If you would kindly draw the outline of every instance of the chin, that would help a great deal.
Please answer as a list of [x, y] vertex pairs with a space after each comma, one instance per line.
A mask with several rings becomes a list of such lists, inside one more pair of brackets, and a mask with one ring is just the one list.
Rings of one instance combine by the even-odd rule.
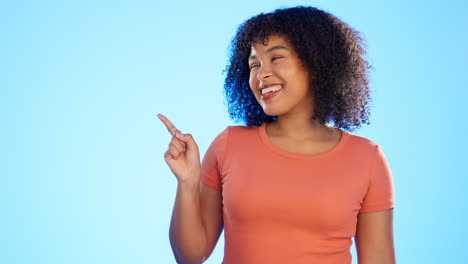
[[270, 109], [266, 108], [268, 109], [263, 108], [264, 113], [270, 116], [279, 116], [285, 113], [283, 112], [285, 111], [281, 111], [278, 109], [274, 109], [268, 108]]

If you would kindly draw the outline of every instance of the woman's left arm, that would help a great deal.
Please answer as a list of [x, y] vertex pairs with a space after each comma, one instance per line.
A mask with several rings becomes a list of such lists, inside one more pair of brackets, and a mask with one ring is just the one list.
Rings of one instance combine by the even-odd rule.
[[359, 213], [355, 240], [358, 257], [358, 264], [396, 264], [393, 236], [393, 209], [389, 209], [383, 211]]

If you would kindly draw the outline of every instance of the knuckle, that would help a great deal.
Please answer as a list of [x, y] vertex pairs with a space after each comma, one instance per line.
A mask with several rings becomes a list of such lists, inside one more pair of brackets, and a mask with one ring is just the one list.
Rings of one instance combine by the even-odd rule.
[[178, 149], [177, 146], [171, 143], [169, 146], [171, 150], [177, 150]]
[[183, 149], [183, 147], [180, 143], [174, 142], [169, 145], [171, 145], [178, 150]]

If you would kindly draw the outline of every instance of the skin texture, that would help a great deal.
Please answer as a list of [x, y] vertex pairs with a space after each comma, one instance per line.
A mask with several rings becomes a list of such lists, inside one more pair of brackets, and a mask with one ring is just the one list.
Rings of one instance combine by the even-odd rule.
[[[252, 48], [249, 62], [250, 72], [249, 85], [256, 99], [266, 114], [274, 116], [294, 115], [295, 113], [304, 112], [313, 113], [313, 95], [311, 89], [309, 89], [309, 74], [299, 58], [292, 45], [279, 36], [270, 36], [264, 45], [260, 43], [255, 44]], [[278, 85], [282, 87], [281, 91], [277, 92], [275, 96], [266, 100], [261, 96], [260, 88], [272, 85]]]
[[358, 256], [358, 264], [371, 264], [375, 263], [388, 264], [396, 263], [395, 256], [393, 238], [393, 209], [392, 209], [382, 211], [365, 213], [360, 213], [358, 216], [358, 221], [356, 235], [355, 239]]

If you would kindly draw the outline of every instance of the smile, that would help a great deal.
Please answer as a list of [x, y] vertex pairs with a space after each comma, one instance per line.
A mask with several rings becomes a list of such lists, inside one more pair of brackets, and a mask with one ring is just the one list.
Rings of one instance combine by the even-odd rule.
[[262, 89], [261, 92], [262, 95], [264, 95], [272, 92], [276, 92], [282, 89], [282, 85], [278, 85], [274, 86]]

